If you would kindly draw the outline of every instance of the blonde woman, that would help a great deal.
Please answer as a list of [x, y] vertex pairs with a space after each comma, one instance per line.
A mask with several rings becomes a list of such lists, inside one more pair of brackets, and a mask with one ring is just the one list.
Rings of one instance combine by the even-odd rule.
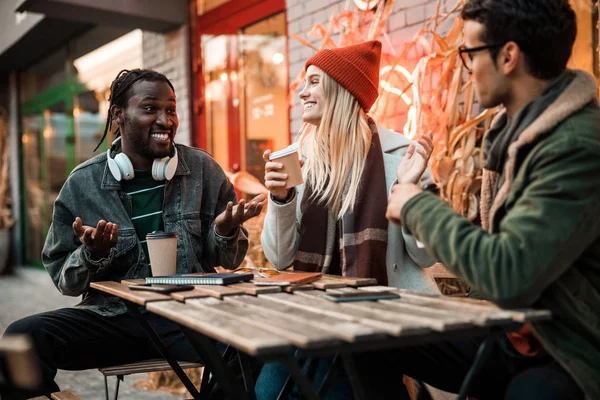
[[[386, 130], [379, 135], [377, 126], [368, 113], [378, 96], [381, 43], [376, 40], [333, 50], [322, 49], [307, 61], [304, 87], [299, 94], [303, 108], [303, 126], [299, 142], [303, 164], [304, 184], [290, 190], [285, 189], [287, 175], [281, 172], [282, 164], [269, 161], [270, 150], [262, 155], [266, 163], [265, 185], [270, 190], [269, 205], [261, 238], [266, 257], [280, 270], [293, 266], [296, 271], [315, 271], [346, 276], [376, 278], [380, 284], [428, 292], [439, 292], [426, 268], [434, 263], [432, 256], [398, 225], [388, 223], [385, 215], [389, 191], [396, 181], [417, 183], [425, 170], [433, 147], [430, 135], [424, 135], [417, 146], [402, 136]], [[282, 364], [270, 363], [265, 365], [257, 381], [256, 392], [257, 400], [276, 399], [289, 373]], [[344, 372], [336, 368], [334, 378], [325, 398], [330, 399], [352, 398]], [[330, 357], [310, 360], [306, 365], [317, 362], [314, 383], [318, 388], [332, 362]]]
[[381, 138], [375, 123], [367, 113], [378, 97], [379, 70], [381, 43], [376, 41], [335, 49], [322, 49], [306, 62], [305, 86], [299, 94], [303, 108], [303, 126], [299, 142], [303, 161], [304, 184], [290, 190], [284, 188], [287, 176], [280, 172], [282, 164], [269, 161], [270, 150], [264, 156], [266, 163], [265, 185], [270, 190], [269, 205], [261, 240], [267, 259], [281, 270], [294, 266], [294, 270], [313, 271], [347, 276], [376, 278], [380, 284], [428, 292], [437, 292], [437, 288], [426, 268], [434, 264], [434, 259], [425, 249], [418, 246], [415, 238], [397, 226], [387, 221], [385, 215], [390, 189], [396, 181], [417, 183], [423, 174], [433, 147], [430, 136], [424, 134], [416, 146], [402, 136], [386, 130]]

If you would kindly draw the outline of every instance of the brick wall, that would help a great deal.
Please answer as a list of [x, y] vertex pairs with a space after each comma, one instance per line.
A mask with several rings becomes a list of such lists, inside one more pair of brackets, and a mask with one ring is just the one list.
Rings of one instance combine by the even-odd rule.
[[[311, 29], [313, 25], [319, 23], [326, 27], [332, 12], [338, 13], [346, 7], [347, 0], [333, 0], [329, 1], [317, 0], [286, 0], [288, 27], [288, 43], [290, 70], [290, 81], [292, 83], [304, 66], [304, 62], [315, 52], [291, 37], [292, 33], [306, 39], [306, 33]], [[393, 7], [393, 11], [387, 22], [387, 31], [390, 44], [382, 38], [384, 52], [391, 52], [390, 43], [396, 50], [400, 49], [401, 45], [412, 38], [427, 19], [435, 15], [437, 0], [396, 0]], [[296, 140], [298, 132], [301, 126], [301, 110], [297, 103], [290, 111], [291, 132], [292, 140]], [[318, 37], [310, 39], [313, 44], [320, 43]]]
[[179, 120], [179, 126], [176, 138], [177, 143], [189, 145], [191, 141], [192, 130], [191, 125], [190, 100], [190, 90], [192, 83], [190, 80], [190, 71], [188, 26], [184, 26], [179, 29], [163, 34], [143, 31], [142, 47], [143, 51], [142, 55], [144, 68], [153, 69], [166, 75], [173, 85], [175, 89], [177, 100], [177, 109]]

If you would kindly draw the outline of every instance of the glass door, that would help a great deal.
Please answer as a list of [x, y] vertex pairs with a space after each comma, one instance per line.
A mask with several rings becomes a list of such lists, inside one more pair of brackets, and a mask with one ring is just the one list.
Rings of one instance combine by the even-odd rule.
[[72, 138], [72, 116], [67, 115], [65, 103], [61, 101], [49, 106], [40, 114], [35, 113], [23, 117], [23, 134], [22, 138], [24, 155], [23, 160], [24, 164], [25, 196], [26, 201], [25, 212], [27, 224], [26, 247], [26, 261], [39, 265], [45, 237], [52, 220], [54, 202], [71, 169], [70, 165], [73, 161]]
[[290, 139], [288, 97], [288, 64], [287, 59], [285, 14], [280, 12], [238, 29], [236, 34], [210, 35], [200, 35], [199, 40], [202, 64], [197, 79], [203, 79], [198, 86], [201, 91], [201, 110], [199, 143], [212, 155], [225, 171], [234, 173], [244, 169], [262, 181], [264, 177], [264, 164], [261, 154], [267, 149], [277, 150], [288, 146]]
[[42, 115], [32, 115], [23, 117], [22, 123], [23, 135], [22, 134], [23, 154], [23, 168], [25, 187], [25, 206], [24, 206], [26, 225], [25, 258], [28, 262], [37, 261], [39, 262], [44, 242], [45, 234], [47, 230], [47, 211], [45, 202], [44, 185], [45, 180], [42, 175], [44, 172], [42, 155], [44, 154], [43, 126], [44, 124]]
[[92, 91], [88, 91], [76, 95], [73, 109], [75, 140], [75, 163], [78, 165], [107, 149], [107, 144], [112, 143], [113, 137], [112, 132], [107, 132], [107, 137], [95, 153], [94, 150], [102, 137], [106, 121], [107, 111], [101, 109], [105, 102], [101, 93]]
[[242, 164], [246, 170], [264, 183], [264, 163], [262, 156], [265, 150], [270, 149], [274, 151], [282, 149], [289, 145], [290, 137], [289, 124], [288, 87], [288, 70], [285, 29], [285, 13], [280, 13], [241, 29], [239, 37], [239, 45], [240, 55], [239, 59], [241, 96], [242, 102], [240, 109], [241, 130], [243, 147], [242, 156]]
[[[231, 108], [235, 108], [238, 102], [233, 101], [231, 94], [232, 86], [236, 84], [237, 72], [230, 68], [230, 58], [228, 54], [233, 38], [228, 35], [222, 35], [216, 36], [202, 35], [202, 51], [204, 63], [205, 112], [206, 130], [206, 149], [226, 171], [235, 172], [240, 169], [238, 158], [232, 151], [230, 144], [230, 121]], [[231, 127], [237, 125], [235, 120]], [[236, 140], [235, 134], [232, 139]]]
[[41, 266], [41, 254], [47, 233], [52, 220], [54, 203], [70, 172], [79, 164], [106, 149], [107, 140], [97, 152], [93, 152], [103, 132], [105, 121], [101, 111], [104, 100], [98, 95], [74, 81], [66, 81], [28, 99], [22, 105], [22, 129], [24, 185], [25, 189], [23, 206], [24, 218], [25, 245], [24, 254], [27, 263]]

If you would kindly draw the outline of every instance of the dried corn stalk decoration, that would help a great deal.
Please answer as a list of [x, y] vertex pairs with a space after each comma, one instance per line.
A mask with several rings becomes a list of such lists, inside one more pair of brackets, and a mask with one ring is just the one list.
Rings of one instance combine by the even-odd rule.
[[[406, 42], [400, 49], [392, 49], [393, 54], [383, 54], [380, 74], [380, 97], [371, 111], [382, 125], [396, 130], [413, 140], [420, 132], [433, 132], [436, 147], [431, 163], [433, 175], [441, 190], [441, 197], [451, 205], [453, 209], [473, 221], [477, 219], [482, 170], [482, 139], [496, 110], [476, 111], [474, 90], [470, 77], [464, 69], [457, 50], [463, 41], [463, 21], [457, 16], [465, 1], [458, 0], [451, 9], [438, 0], [435, 15], [425, 23], [414, 37]], [[347, 2], [345, 10], [337, 14], [332, 14], [326, 27], [316, 24], [308, 34], [309, 38], [319, 35], [321, 45], [317, 46], [296, 35], [292, 35], [296, 40], [316, 50], [341, 47], [383, 37], [385, 42], [389, 44], [385, 28], [386, 22], [392, 11], [394, 0], [381, 2], [372, 10], [363, 11], [355, 9], [351, 2]], [[290, 101], [293, 102], [293, 94], [304, 78], [303, 70], [290, 86]]]

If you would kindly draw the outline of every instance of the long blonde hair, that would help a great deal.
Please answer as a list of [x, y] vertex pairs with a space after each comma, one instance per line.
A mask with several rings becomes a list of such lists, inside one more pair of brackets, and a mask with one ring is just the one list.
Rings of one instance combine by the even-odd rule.
[[321, 82], [326, 99], [323, 115], [318, 127], [307, 123], [303, 125], [300, 132], [299, 147], [305, 162], [303, 172], [305, 180], [312, 188], [315, 200], [323, 202], [339, 220], [345, 213], [354, 209], [361, 176], [371, 144], [372, 133], [368, 125], [368, 117], [354, 96], [327, 74], [322, 72]]

